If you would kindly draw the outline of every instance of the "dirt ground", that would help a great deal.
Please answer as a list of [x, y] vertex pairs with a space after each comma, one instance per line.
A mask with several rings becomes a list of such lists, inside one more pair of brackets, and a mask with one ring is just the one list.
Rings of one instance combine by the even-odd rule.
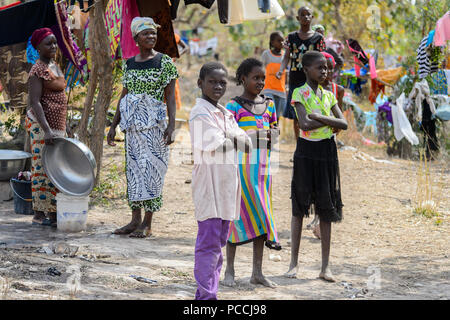
[[[339, 150], [344, 216], [343, 222], [332, 226], [331, 268], [339, 282], [328, 283], [318, 279], [320, 268], [320, 240], [316, 239], [310, 230], [303, 231], [300, 253], [300, 268], [296, 279], [283, 278], [290, 260], [290, 219], [291, 215], [290, 188], [292, 165], [290, 161], [294, 148], [293, 143], [281, 143], [278, 147], [280, 151], [273, 154], [273, 206], [278, 231], [283, 248], [281, 252], [264, 250], [263, 272], [279, 286], [274, 289], [249, 284], [252, 262], [252, 245], [248, 244], [238, 248], [236, 260], [237, 288], [219, 287], [219, 299], [450, 299], [450, 282], [449, 235], [450, 227], [449, 164], [432, 164], [436, 185], [441, 181], [439, 206], [440, 216], [431, 218], [413, 213], [414, 198], [416, 191], [418, 162], [394, 159], [387, 163], [366, 160], [354, 149]], [[154, 215], [153, 234], [149, 239], [131, 239], [125, 236], [111, 235], [112, 230], [129, 222], [131, 213], [124, 199], [123, 144], [115, 148], [105, 146], [103, 182], [111, 178], [111, 166], [115, 165], [115, 190], [103, 191], [116, 194], [115, 199], [95, 201], [88, 214], [88, 231], [69, 235], [47, 227], [30, 226], [31, 217], [14, 213], [12, 201], [0, 203], [0, 297], [4, 299], [193, 299], [196, 287], [193, 275], [194, 247], [197, 228], [191, 194], [191, 173], [189, 137], [181, 131], [172, 149], [171, 159], [164, 189], [164, 207]], [[381, 150], [362, 150], [379, 158], [385, 158]], [[151, 279], [150, 283], [137, 281], [132, 275]]]

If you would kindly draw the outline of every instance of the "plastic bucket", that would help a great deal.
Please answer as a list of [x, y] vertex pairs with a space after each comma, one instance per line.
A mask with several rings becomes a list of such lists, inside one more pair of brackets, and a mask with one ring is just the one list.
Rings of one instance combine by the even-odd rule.
[[20, 214], [31, 215], [35, 214], [32, 208], [32, 194], [31, 181], [18, 180], [14, 178], [11, 178], [10, 181], [11, 188], [13, 192], [14, 206], [15, 213]]
[[57, 208], [57, 229], [61, 231], [68, 232], [78, 232], [82, 231], [86, 229], [88, 208], [89, 196], [83, 197], [79, 197], [66, 195], [61, 193], [56, 194]]

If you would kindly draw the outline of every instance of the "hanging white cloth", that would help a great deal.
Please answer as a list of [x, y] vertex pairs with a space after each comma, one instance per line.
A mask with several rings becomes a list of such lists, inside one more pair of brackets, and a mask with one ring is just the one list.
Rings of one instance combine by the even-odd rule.
[[280, 5], [277, 0], [270, 0], [270, 13], [264, 13], [259, 9], [257, 0], [229, 0], [228, 9], [228, 26], [240, 24], [245, 21], [256, 20], [262, 20], [282, 17], [285, 15], [284, 11]]
[[414, 132], [403, 108], [407, 101], [403, 92], [400, 97], [397, 99], [396, 104], [391, 104], [392, 115], [393, 121], [394, 131], [394, 135], [398, 142], [404, 138], [413, 145], [419, 144], [419, 140]]
[[413, 100], [415, 103], [416, 109], [417, 111], [416, 116], [416, 120], [420, 122], [422, 119], [422, 103], [425, 98], [429, 106], [432, 114], [434, 115], [436, 111], [434, 103], [432, 99], [431, 100], [429, 85], [428, 87], [428, 83], [424, 78], [421, 82], [416, 82], [412, 90], [409, 95], [409, 99]]

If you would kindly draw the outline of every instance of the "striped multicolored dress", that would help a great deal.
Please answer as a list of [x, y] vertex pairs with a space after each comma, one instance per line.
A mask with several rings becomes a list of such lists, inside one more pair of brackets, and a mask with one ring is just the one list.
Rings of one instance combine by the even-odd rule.
[[[278, 237], [273, 217], [272, 198], [272, 177], [270, 173], [270, 150], [266, 149], [258, 149], [254, 145], [252, 152], [248, 153], [239, 152], [239, 166], [241, 186], [241, 198], [240, 219], [231, 222], [228, 239], [231, 244], [243, 244], [249, 242], [258, 237], [265, 236], [267, 241], [278, 242]], [[244, 131], [265, 129], [266, 130], [277, 123], [276, 112], [275, 106], [272, 100], [268, 100], [268, 105], [264, 113], [260, 115], [256, 115], [250, 112], [233, 99], [225, 106], [229, 111], [233, 113], [238, 124]]]

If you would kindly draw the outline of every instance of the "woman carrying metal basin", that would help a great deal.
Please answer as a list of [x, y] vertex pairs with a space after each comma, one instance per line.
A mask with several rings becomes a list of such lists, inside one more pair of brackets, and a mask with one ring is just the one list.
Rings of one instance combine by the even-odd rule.
[[[162, 191], [169, 158], [169, 151], [168, 147], [174, 140], [175, 118], [176, 109], [175, 96], [175, 81], [178, 77], [178, 72], [170, 57], [154, 50], [157, 39], [157, 30], [159, 26], [149, 17], [137, 17], [132, 20], [131, 28], [132, 34], [140, 50], [139, 54], [127, 61], [124, 68], [123, 85], [124, 86], [114, 119], [107, 137], [108, 145], [115, 146], [114, 140], [117, 124], [125, 132], [126, 166], [127, 188], [128, 203], [132, 211], [132, 221], [127, 225], [114, 231], [115, 234], [128, 234], [132, 237], [142, 238], [147, 237], [151, 234], [151, 225], [153, 213], [159, 211], [162, 205]], [[141, 209], [145, 210], [145, 215], [142, 220]], [[165, 122], [168, 115], [168, 124]]]
[[56, 227], [56, 195], [59, 191], [50, 181], [44, 171], [41, 157], [44, 145], [51, 145], [55, 137], [64, 137], [66, 130], [67, 106], [67, 98], [64, 90], [66, 85], [63, 73], [54, 60], [57, 48], [57, 40], [50, 28], [42, 28], [34, 31], [31, 38], [31, 43], [39, 53], [39, 58], [30, 70], [29, 77], [29, 103], [30, 107], [27, 113], [26, 127], [31, 139], [32, 166], [31, 170], [32, 176], [32, 202], [35, 213], [32, 222], [36, 225], [50, 225]]

